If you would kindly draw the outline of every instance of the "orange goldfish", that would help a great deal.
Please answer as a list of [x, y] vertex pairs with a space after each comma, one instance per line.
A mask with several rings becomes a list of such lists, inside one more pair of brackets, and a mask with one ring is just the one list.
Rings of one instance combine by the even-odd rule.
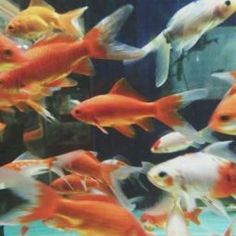
[[27, 59], [24, 53], [21, 49], [17, 47], [16, 43], [12, 41], [2, 34], [0, 32], [0, 72], [7, 71], [17, 67], [21, 65], [27, 61]]
[[233, 109], [236, 103], [236, 85], [233, 85], [227, 93], [226, 95], [221, 102], [220, 102], [215, 110], [212, 115], [209, 122], [209, 127], [213, 130], [222, 133], [232, 135], [236, 135], [236, 114], [235, 109]]
[[15, 224], [19, 224], [26, 225], [31, 222], [38, 220], [43, 220], [52, 217], [56, 213], [59, 201], [59, 197], [56, 192], [46, 185], [31, 178], [25, 176], [20, 173], [2, 167], [0, 169], [1, 193], [5, 193], [4, 197], [5, 196], [9, 196], [7, 198], [1, 199], [2, 205], [0, 216], [0, 221], [1, 225]]
[[99, 236], [125, 236], [129, 235], [136, 236], [145, 236], [150, 235], [145, 232], [141, 225], [129, 211], [118, 205], [105, 200], [103, 201], [90, 200], [86, 200], [76, 201], [63, 199], [60, 203], [58, 210], [56, 215], [45, 221], [48, 225], [66, 230], [74, 230], [84, 236], [94, 235]]
[[154, 118], [161, 121], [168, 126], [184, 134], [188, 137], [199, 142], [202, 142], [193, 128], [186, 124], [182, 117], [178, 114], [177, 110], [185, 106], [191, 102], [206, 96], [206, 89], [199, 89], [177, 94], [162, 98], [154, 102], [145, 102], [128, 84], [123, 78], [114, 85], [109, 94], [96, 96], [92, 98], [79, 103], [72, 109], [71, 113], [74, 118], [97, 127], [102, 131], [107, 134], [106, 127], [110, 127], [115, 129], [127, 137], [135, 137], [135, 132], [131, 125], [135, 124], [147, 131], [152, 131], [153, 127], [150, 122], [149, 118]]
[[55, 180], [51, 183], [51, 187], [52, 187], [58, 192], [62, 194], [70, 195], [73, 194], [73, 195], [80, 194], [99, 192], [104, 194], [106, 195], [113, 196], [113, 195], [109, 187], [105, 184], [100, 181], [85, 175], [73, 174], [69, 174], [71, 175], [67, 175], [63, 178], [59, 178]]
[[0, 82], [2, 86], [8, 89], [18, 89], [36, 82], [38, 85], [58, 80], [58, 77], [64, 77], [72, 72], [78, 73], [91, 74], [92, 72], [90, 63], [87, 58], [88, 57], [102, 59], [122, 60], [130, 58], [131, 59], [140, 58], [144, 56], [144, 52], [140, 49], [134, 48], [120, 43], [114, 42], [114, 39], [124, 22], [134, 8], [130, 4], [122, 7], [109, 16], [104, 19], [99, 23], [89, 32], [85, 36], [82, 40], [76, 41], [72, 38], [68, 36], [62, 35], [43, 40], [38, 43], [31, 49], [26, 52], [26, 55], [29, 60], [27, 63], [20, 67], [7, 73], [0, 74]]
[[[155, 225], [160, 228], [165, 228], [168, 216], [168, 214], [167, 213], [158, 215], [153, 215], [145, 213], [141, 217], [141, 221], [143, 222], [147, 222], [153, 225]], [[198, 218], [199, 214], [201, 214], [202, 210], [198, 208], [191, 211], [185, 211], [184, 214], [185, 219], [194, 223], [198, 225], [200, 224], [200, 222]]]
[[70, 35], [79, 37], [83, 36], [82, 29], [78, 24], [75, 28], [73, 21], [80, 17], [88, 7], [81, 8], [68, 12], [64, 14], [58, 14], [52, 6], [42, 0], [31, 0], [28, 8], [22, 11], [18, 14], [10, 21], [6, 27], [6, 32], [14, 36], [32, 40], [38, 39], [40, 37], [51, 34], [53, 31], [58, 30], [65, 33]]

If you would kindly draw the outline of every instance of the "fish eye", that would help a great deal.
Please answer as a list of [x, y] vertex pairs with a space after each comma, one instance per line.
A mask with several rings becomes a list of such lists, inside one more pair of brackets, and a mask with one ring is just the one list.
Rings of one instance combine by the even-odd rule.
[[10, 49], [4, 49], [3, 52], [2, 52], [4, 57], [9, 58], [13, 56], [13, 51]]
[[166, 172], [162, 171], [160, 172], [159, 172], [158, 176], [161, 178], [163, 178], [167, 176], [168, 174]]
[[75, 110], [75, 114], [77, 114], [77, 115], [81, 113], [80, 110]]
[[14, 32], [15, 28], [11, 25], [10, 26], [9, 24], [8, 29], [10, 32]]
[[231, 2], [232, 1], [229, 0], [225, 1], [225, 5], [228, 6], [232, 5], [231, 4]]
[[229, 121], [231, 119], [230, 115], [222, 115], [220, 116], [219, 117], [220, 121], [225, 122]]

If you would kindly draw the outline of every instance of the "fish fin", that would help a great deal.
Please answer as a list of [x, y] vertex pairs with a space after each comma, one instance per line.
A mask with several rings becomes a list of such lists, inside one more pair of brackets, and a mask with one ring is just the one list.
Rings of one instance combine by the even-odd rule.
[[32, 100], [28, 99], [27, 101], [26, 99], [26, 104], [29, 106], [39, 114], [45, 119], [50, 122], [55, 121], [55, 119], [53, 115], [46, 109], [43, 106], [36, 102]]
[[21, 225], [20, 233], [21, 231], [20, 235], [22, 236], [26, 236], [26, 235], [29, 230], [29, 226], [27, 225], [23, 225], [22, 227]]
[[84, 36], [83, 35], [83, 30], [84, 32], [83, 26], [81, 29], [81, 24], [75, 22], [84, 14], [84, 12], [88, 9], [87, 5], [86, 7], [79, 8], [65, 13], [60, 15], [59, 20], [59, 27], [66, 30], [66, 33], [69, 34], [80, 37]]
[[36, 156], [28, 151], [25, 152], [17, 157], [13, 162], [15, 162], [25, 160], [39, 160], [41, 159], [37, 156]]
[[153, 132], [154, 130], [154, 126], [151, 119], [147, 118], [140, 120], [137, 122], [136, 121], [136, 125], [137, 125], [143, 129], [148, 132]]
[[45, 1], [43, 0], [30, 0], [29, 6], [27, 7], [41, 6], [46, 7], [54, 11], [55, 11], [55, 8], [53, 7]]
[[151, 168], [155, 166], [154, 164], [149, 162], [143, 162], [145, 161], [141, 162], [142, 166], [142, 172], [143, 174], [147, 174], [147, 173]]
[[1, 1], [0, 9], [1, 15], [4, 18], [2, 19], [7, 19], [8, 21], [13, 18], [17, 16], [20, 12], [20, 10], [19, 6], [16, 6], [15, 3], [11, 2], [7, 0], [3, 0], [5, 1]]
[[124, 23], [125, 21], [131, 13], [133, 9], [133, 5], [125, 5], [101, 21], [90, 31], [85, 35], [84, 40], [85, 45], [87, 45], [88, 52], [88, 56], [92, 58], [103, 59], [117, 60], [132, 59], [137, 59], [141, 58], [145, 56], [145, 52], [143, 50], [130, 46], [120, 43], [114, 40]]
[[129, 138], [134, 138], [136, 134], [134, 128], [131, 126], [113, 126], [112, 128], [116, 129], [117, 131]]
[[121, 79], [115, 83], [109, 93], [110, 94], [115, 94], [122, 95], [134, 98], [138, 100], [145, 101], [146, 101], [146, 99], [131, 87], [125, 78], [123, 78]]
[[205, 205], [209, 207], [209, 209], [210, 209], [217, 214], [221, 216], [223, 216], [227, 218], [227, 219], [231, 219], [230, 218], [224, 206], [221, 201], [214, 199], [214, 200], [207, 197], [203, 197], [205, 198], [201, 199]]
[[213, 143], [219, 140], [214, 136], [214, 135], [212, 130], [207, 126], [208, 127], [206, 127], [203, 129], [199, 131], [199, 133], [204, 140], [205, 142], [209, 143]]
[[155, 71], [156, 83], [156, 87], [160, 87], [167, 81], [168, 77], [170, 61], [170, 57], [171, 45], [167, 40], [163, 32], [155, 38], [150, 42], [142, 48], [145, 52], [145, 54], [149, 54], [151, 52], [155, 52], [155, 59], [156, 67]]
[[75, 62], [71, 67], [71, 71], [74, 73], [75, 73], [87, 76], [94, 76], [95, 74], [95, 70], [91, 61], [89, 58], [85, 57], [85, 58], [80, 59]]
[[202, 213], [202, 209], [198, 208], [194, 209], [188, 216], [188, 220], [189, 219], [194, 223], [197, 225], [200, 225], [199, 215]]
[[[76, 81], [69, 78], [61, 78], [48, 82], [47, 82], [43, 85], [47, 87], [46, 89], [49, 89], [48, 88], [48, 87], [52, 88], [56, 88], [56, 87], [60, 88], [64, 88], [73, 87], [77, 86], [78, 83]], [[44, 90], [46, 91], [48, 90]]]
[[203, 152], [211, 154], [217, 156], [221, 158], [223, 158], [235, 163], [236, 161], [236, 153], [232, 152], [234, 151], [230, 149], [230, 145], [233, 144], [233, 141], [220, 141], [222, 142], [217, 142], [207, 146], [207, 147], [203, 149]]
[[107, 135], [109, 134], [107, 130], [101, 126], [97, 124], [94, 124], [101, 132]]
[[230, 84], [234, 84], [236, 81], [236, 71], [231, 71], [229, 72], [220, 72], [212, 73], [211, 76], [225, 81]]
[[178, 113], [178, 110], [185, 107], [194, 101], [202, 99], [206, 97], [207, 95], [207, 89], [195, 89], [193, 90], [187, 91], [182, 93], [171, 95], [160, 99], [155, 102], [154, 105], [156, 108], [156, 113], [155, 117], [166, 125], [178, 132], [179, 132], [185, 136], [191, 141], [194, 141], [198, 143], [203, 144], [204, 142], [199, 134], [189, 123], [184, 120], [182, 116]]

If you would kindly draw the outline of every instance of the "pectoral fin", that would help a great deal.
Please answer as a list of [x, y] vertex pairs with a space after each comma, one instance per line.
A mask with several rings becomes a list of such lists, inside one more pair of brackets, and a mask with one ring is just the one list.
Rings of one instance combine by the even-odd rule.
[[136, 124], [143, 129], [148, 132], [152, 132], [154, 131], [154, 127], [152, 122], [151, 119], [141, 119], [143, 120], [139, 120]]

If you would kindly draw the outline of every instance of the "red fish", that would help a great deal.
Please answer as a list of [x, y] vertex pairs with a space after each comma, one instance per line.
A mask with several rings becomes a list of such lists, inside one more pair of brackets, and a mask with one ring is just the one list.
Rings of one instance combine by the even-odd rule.
[[17, 89], [36, 82], [38, 85], [54, 81], [61, 77], [65, 76], [72, 72], [89, 75], [93, 73], [88, 57], [100, 59], [120, 60], [127, 59], [137, 59], [144, 56], [144, 52], [140, 49], [135, 48], [119, 43], [113, 41], [124, 22], [133, 10], [132, 5], [127, 5], [122, 7], [96, 25], [92, 30], [88, 32], [82, 40], [75, 41], [75, 39], [68, 36], [62, 35], [43, 40], [33, 46], [33, 48], [27, 51], [26, 55], [29, 60], [27, 63], [20, 67], [7, 73], [0, 74], [0, 80], [2, 87], [10, 89]]
[[199, 142], [202, 142], [198, 136], [197, 132], [186, 123], [178, 113], [177, 110], [187, 105], [193, 101], [202, 98], [206, 96], [206, 90], [200, 89], [190, 91], [165, 97], [153, 102], [145, 102], [142, 97], [137, 94], [137, 92], [132, 89], [124, 79], [120, 79], [113, 87], [108, 95], [100, 95], [84, 101], [78, 104], [72, 109], [71, 113], [74, 118], [97, 127], [105, 133], [109, 133], [104, 129], [109, 127], [115, 129], [127, 137], [135, 137], [135, 132], [131, 125], [135, 124], [147, 131], [152, 131], [153, 127], [150, 122], [149, 118], [154, 118], [161, 121], [168, 126], [184, 134], [188, 137]]
[[58, 209], [57, 215], [45, 221], [45, 223], [55, 227], [60, 228], [66, 230], [74, 230], [84, 236], [96, 235], [97, 236], [138, 236], [145, 236], [150, 235], [145, 232], [141, 225], [129, 211], [118, 205], [107, 201], [85, 200], [78, 201], [68, 200], [62, 200]]

